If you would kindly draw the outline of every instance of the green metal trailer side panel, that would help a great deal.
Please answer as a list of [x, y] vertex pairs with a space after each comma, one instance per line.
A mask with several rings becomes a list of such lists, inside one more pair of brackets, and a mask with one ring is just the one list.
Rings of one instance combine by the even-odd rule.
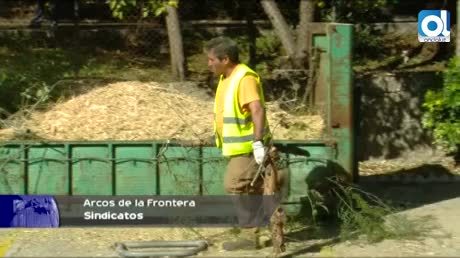
[[116, 159], [115, 164], [116, 169], [115, 176], [116, 195], [157, 195], [157, 169], [156, 154], [157, 156], [156, 143], [149, 146], [125, 146], [127, 145], [115, 146], [115, 151], [114, 151]]
[[328, 36], [325, 34], [321, 34], [312, 36], [312, 45], [319, 53], [320, 60], [319, 67], [320, 72], [319, 72], [316, 85], [315, 84], [313, 91], [314, 97], [314, 104], [319, 113], [322, 115], [325, 125], [325, 133], [328, 133], [330, 126], [329, 118], [330, 116], [330, 100], [329, 87], [320, 87], [323, 85], [328, 85], [330, 80], [329, 71], [330, 71], [329, 48]]
[[320, 173], [327, 165], [327, 157], [331, 157], [331, 151], [329, 147], [323, 146], [304, 146], [301, 145], [297, 146], [291, 146], [299, 149], [304, 150], [310, 155], [307, 157], [303, 155], [289, 154], [289, 162], [290, 160], [289, 169], [289, 195], [288, 202], [298, 202], [300, 197], [305, 196], [308, 194], [309, 187], [311, 187], [312, 180], [310, 178], [312, 173]]
[[350, 104], [350, 88], [353, 70], [352, 72], [351, 62], [352, 38], [353, 25], [337, 25], [333, 26], [331, 25], [329, 29], [331, 30], [331, 39], [330, 39], [332, 59], [332, 82], [336, 89], [334, 97], [338, 97], [335, 100], [342, 105], [348, 107]]
[[226, 194], [224, 187], [224, 176], [227, 164], [227, 160], [222, 158], [221, 152], [217, 148], [211, 147], [202, 147], [202, 158], [203, 161], [202, 166], [203, 174], [202, 189], [203, 195], [222, 195]]
[[28, 184], [27, 188], [29, 194], [47, 194], [64, 195], [68, 194], [69, 176], [68, 177], [67, 167], [66, 152], [63, 145], [56, 146], [31, 146], [28, 150]]
[[356, 176], [355, 165], [353, 132], [354, 132], [352, 120], [353, 112], [353, 85], [352, 78], [353, 76], [351, 63], [352, 57], [353, 24], [332, 24], [325, 24], [325, 33], [321, 33], [313, 35], [312, 40], [312, 46], [321, 50], [320, 72], [315, 92], [315, 106], [322, 112], [326, 126], [325, 134], [335, 141], [338, 149], [337, 152], [338, 156], [334, 157], [350, 177]]
[[[166, 146], [155, 143], [124, 143], [112, 142], [90, 143], [32, 143], [10, 144], [0, 148], [1, 170], [0, 190], [5, 194], [28, 193], [82, 195], [226, 195], [223, 184], [227, 161], [217, 148], [208, 146], [192, 147], [173, 145]], [[289, 197], [285, 201], [285, 207], [289, 214], [298, 214], [302, 205], [299, 201], [307, 195], [315, 174], [330, 170], [329, 163], [335, 156], [335, 149], [323, 142], [306, 142], [292, 141], [274, 143], [281, 149], [282, 163], [289, 172], [290, 178], [288, 188]]]
[[199, 148], [179, 147], [170, 146], [163, 152], [162, 148], [158, 151], [165, 156], [160, 155], [159, 176], [160, 183], [159, 192], [162, 195], [196, 195], [200, 194], [200, 152]]
[[334, 138], [337, 139], [338, 155], [337, 160], [348, 174], [352, 177], [357, 175], [355, 169], [353, 122], [353, 95], [352, 80], [353, 72], [351, 67], [353, 25], [349, 24], [333, 24], [328, 27], [330, 37], [331, 65], [331, 78], [330, 82], [331, 96], [331, 107], [332, 111], [330, 119]]
[[22, 150], [23, 146], [19, 145], [0, 147], [0, 194], [8, 194], [15, 193], [22, 194], [26, 192], [25, 185], [26, 179], [25, 181], [26, 176], [24, 168], [25, 167], [21, 159], [23, 156], [23, 152]]
[[73, 161], [72, 170], [72, 195], [112, 195], [114, 190], [113, 187], [113, 180], [109, 157], [109, 149], [107, 145], [101, 145], [99, 146], [95, 145], [85, 146], [76, 146], [72, 148], [72, 157]]

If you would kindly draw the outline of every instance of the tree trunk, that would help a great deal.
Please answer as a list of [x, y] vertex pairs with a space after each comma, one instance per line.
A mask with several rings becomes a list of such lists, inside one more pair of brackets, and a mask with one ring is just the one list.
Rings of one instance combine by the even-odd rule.
[[307, 58], [309, 55], [308, 48], [309, 44], [308, 33], [308, 24], [314, 21], [315, 4], [313, 0], [300, 0], [299, 12], [300, 20], [297, 31], [296, 54], [296, 66], [304, 68], [308, 68]]
[[167, 9], [166, 21], [170, 48], [171, 58], [171, 66], [173, 74], [175, 78], [181, 81], [185, 80], [185, 61], [183, 49], [183, 44], [180, 27], [179, 19], [177, 11], [175, 7], [167, 5], [166, 11]]
[[275, 1], [273, 0], [261, 0], [262, 7], [269, 18], [274, 28], [275, 32], [279, 37], [284, 48], [288, 55], [292, 60], [295, 56], [295, 43], [291, 30], [286, 22], [279, 9]]
[[254, 68], [254, 67], [256, 63], [256, 39], [257, 29], [254, 24], [253, 19], [253, 15], [255, 3], [256, 2], [251, 0], [247, 0], [245, 1], [244, 1], [246, 12], [247, 29], [249, 48], [249, 58], [248, 63], [250, 67]]

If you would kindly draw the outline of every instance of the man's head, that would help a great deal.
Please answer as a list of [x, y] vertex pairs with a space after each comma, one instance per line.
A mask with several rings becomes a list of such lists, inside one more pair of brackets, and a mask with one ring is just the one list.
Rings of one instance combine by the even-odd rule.
[[225, 73], [228, 68], [233, 66], [239, 63], [239, 52], [237, 44], [232, 40], [228, 38], [224, 37], [220, 37], [210, 40], [205, 46], [205, 50], [208, 56], [208, 67], [215, 75], [219, 76]]

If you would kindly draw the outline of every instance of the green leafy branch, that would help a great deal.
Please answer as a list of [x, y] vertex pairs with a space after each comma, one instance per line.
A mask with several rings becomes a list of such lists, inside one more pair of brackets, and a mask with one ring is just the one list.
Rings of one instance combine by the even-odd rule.
[[129, 14], [134, 13], [140, 13], [142, 18], [152, 17], [153, 16], [157, 17], [165, 13], [167, 9], [167, 6], [178, 7], [178, 0], [171, 0], [167, 1], [161, 0], [106, 0], [112, 10], [112, 14], [115, 18], [122, 19], [126, 18]]
[[425, 128], [433, 130], [433, 135], [436, 143], [450, 151], [455, 152], [459, 152], [460, 140], [460, 60], [453, 58], [449, 64], [448, 68], [444, 73], [444, 84], [442, 89], [438, 90], [429, 90], [426, 94], [423, 106], [425, 110], [423, 120], [423, 125]]

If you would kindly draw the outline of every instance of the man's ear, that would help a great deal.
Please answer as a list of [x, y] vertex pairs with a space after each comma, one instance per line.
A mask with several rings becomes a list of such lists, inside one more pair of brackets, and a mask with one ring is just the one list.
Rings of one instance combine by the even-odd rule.
[[222, 60], [222, 63], [227, 64], [231, 61], [230, 60], [228, 56], [224, 56]]

